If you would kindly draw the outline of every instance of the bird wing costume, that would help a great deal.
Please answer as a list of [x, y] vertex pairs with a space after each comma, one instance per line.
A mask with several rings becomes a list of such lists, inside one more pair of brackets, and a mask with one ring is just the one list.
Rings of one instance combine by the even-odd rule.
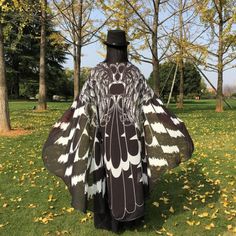
[[[42, 156], [45, 166], [49, 171], [63, 180], [67, 186], [72, 197], [71, 206], [86, 213], [87, 209], [102, 211], [105, 193], [113, 216], [116, 220], [123, 221], [132, 220], [144, 215], [144, 204], [155, 182], [165, 170], [175, 168], [182, 162], [190, 159], [194, 150], [194, 145], [183, 121], [164, 106], [162, 102], [147, 83], [145, 78], [137, 67], [130, 62], [124, 63], [107, 64], [106, 62], [100, 62], [93, 68], [80, 93], [69, 108], [53, 126], [43, 147]], [[93, 203], [96, 208], [91, 208]]]

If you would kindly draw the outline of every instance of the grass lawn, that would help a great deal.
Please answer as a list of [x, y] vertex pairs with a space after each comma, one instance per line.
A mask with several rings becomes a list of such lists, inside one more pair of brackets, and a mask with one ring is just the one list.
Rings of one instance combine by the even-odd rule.
[[[224, 113], [215, 113], [215, 100], [202, 100], [198, 101], [186, 100], [184, 111], [178, 111], [172, 103], [168, 108], [184, 121], [193, 139], [195, 146], [195, 151], [192, 159], [183, 163], [178, 167], [162, 175], [161, 181], [157, 183], [156, 188], [147, 204], [145, 222], [136, 229], [127, 229], [122, 235], [188, 235], [199, 236], [236, 235], [236, 107], [236, 100], [228, 101], [233, 105], [234, 109], [230, 111], [226, 105]], [[15, 137], [0, 137], [0, 235], [8, 236], [49, 235], [72, 235], [76, 236], [89, 235], [114, 235], [106, 230], [98, 230], [94, 228], [92, 214], [87, 216], [73, 209], [70, 205], [71, 197], [62, 180], [48, 172], [44, 167], [41, 157], [42, 146], [46, 139], [50, 128], [72, 103], [48, 103], [49, 110], [45, 112], [34, 112], [33, 107], [36, 102], [17, 102], [11, 101], [10, 106], [12, 127], [32, 130], [31, 134]]]

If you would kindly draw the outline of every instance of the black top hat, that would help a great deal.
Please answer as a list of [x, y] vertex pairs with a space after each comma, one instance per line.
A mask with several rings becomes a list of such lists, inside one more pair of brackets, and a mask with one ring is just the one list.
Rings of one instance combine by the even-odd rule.
[[109, 30], [107, 36], [107, 41], [103, 41], [104, 44], [114, 46], [126, 46], [130, 44], [130, 42], [126, 41], [126, 36], [125, 31], [121, 30]]

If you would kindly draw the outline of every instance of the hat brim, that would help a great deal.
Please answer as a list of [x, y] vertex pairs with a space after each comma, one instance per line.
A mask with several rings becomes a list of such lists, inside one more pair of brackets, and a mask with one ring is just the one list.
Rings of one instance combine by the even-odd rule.
[[120, 44], [114, 43], [110, 43], [106, 41], [103, 41], [104, 44], [108, 46], [115, 46], [120, 47], [129, 45], [131, 43], [128, 41], [126, 41], [126, 44]]

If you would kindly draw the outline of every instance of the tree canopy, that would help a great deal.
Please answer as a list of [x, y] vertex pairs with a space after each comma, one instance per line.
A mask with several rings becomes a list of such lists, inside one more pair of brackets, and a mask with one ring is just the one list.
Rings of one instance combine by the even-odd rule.
[[[200, 73], [199, 73], [191, 62], [188, 62], [184, 63], [184, 95], [192, 94], [199, 95], [201, 92], [201, 77]], [[161, 96], [164, 98], [169, 95], [171, 89], [171, 85], [173, 80], [176, 66], [176, 63], [172, 62], [167, 62], [160, 64], [160, 80]], [[178, 68], [174, 85], [172, 96], [176, 97], [179, 93], [179, 85], [180, 73], [179, 68]], [[153, 86], [153, 80], [152, 73], [151, 73], [148, 79], [148, 83], [152, 88]]]

